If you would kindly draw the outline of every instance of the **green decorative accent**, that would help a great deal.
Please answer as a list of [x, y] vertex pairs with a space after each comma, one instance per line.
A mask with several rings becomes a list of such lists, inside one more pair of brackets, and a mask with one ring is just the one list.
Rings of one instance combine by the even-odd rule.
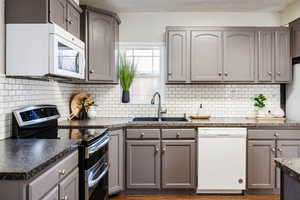
[[266, 106], [265, 101], [268, 99], [262, 94], [258, 94], [254, 99], [255, 103], [254, 104], [255, 107], [260, 108], [264, 108]]
[[129, 91], [129, 90], [136, 75], [136, 66], [133, 61], [128, 60], [123, 54], [121, 57], [120, 55], [119, 70], [119, 77], [121, 86], [123, 89], [123, 91]]

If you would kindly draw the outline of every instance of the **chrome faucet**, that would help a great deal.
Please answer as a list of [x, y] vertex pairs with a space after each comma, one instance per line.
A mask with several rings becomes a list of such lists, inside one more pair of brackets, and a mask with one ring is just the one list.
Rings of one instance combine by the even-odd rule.
[[161, 121], [161, 115], [167, 113], [167, 112], [166, 108], [165, 110], [162, 110], [161, 101], [161, 96], [159, 92], [155, 92], [152, 98], [151, 103], [153, 106], [155, 103], [155, 97], [158, 96], [158, 101], [159, 99], [158, 105], [158, 109], [157, 116], [159, 121]]

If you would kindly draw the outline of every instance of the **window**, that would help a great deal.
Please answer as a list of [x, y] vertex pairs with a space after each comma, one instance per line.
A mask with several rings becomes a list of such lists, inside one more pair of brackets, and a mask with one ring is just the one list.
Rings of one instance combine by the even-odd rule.
[[135, 45], [127, 44], [125, 45], [121, 45], [121, 52], [127, 59], [134, 60], [134, 62], [137, 66], [137, 74], [130, 89], [131, 101], [130, 103], [135, 104], [149, 104], [154, 93], [159, 91], [163, 95], [163, 84], [164, 86], [163, 75], [163, 44], [157, 45]]

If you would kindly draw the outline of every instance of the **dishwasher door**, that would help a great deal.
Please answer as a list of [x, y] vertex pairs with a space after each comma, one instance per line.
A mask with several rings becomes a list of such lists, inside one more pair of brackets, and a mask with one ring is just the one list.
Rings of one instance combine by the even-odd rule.
[[241, 128], [199, 128], [198, 133], [198, 184], [197, 193], [242, 193], [246, 188], [246, 147], [247, 129]]

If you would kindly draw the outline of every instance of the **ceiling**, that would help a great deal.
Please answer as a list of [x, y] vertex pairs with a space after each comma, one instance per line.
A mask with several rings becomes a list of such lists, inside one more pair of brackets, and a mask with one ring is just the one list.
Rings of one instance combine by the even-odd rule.
[[291, 3], [295, 2], [297, 0], [80, 0], [82, 4], [86, 4], [97, 7], [111, 10], [117, 12], [195, 12], [199, 11], [206, 12], [204, 11], [211, 12], [275, 12], [279, 11], [283, 9]]

